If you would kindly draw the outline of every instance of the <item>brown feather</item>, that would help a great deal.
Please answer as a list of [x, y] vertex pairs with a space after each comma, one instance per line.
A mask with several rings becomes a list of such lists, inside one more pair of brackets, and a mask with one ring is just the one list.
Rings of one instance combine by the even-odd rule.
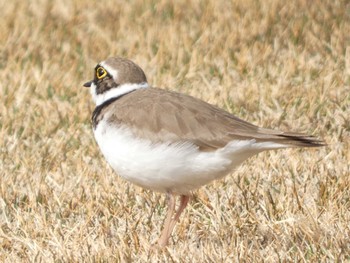
[[316, 147], [326, 145], [323, 141], [307, 135], [299, 133], [283, 132], [259, 127], [242, 120], [227, 112], [221, 109], [196, 98], [183, 94], [156, 88], [148, 88], [134, 91], [120, 98], [102, 109], [97, 119], [106, 118], [109, 122], [127, 126], [131, 128], [135, 136], [148, 139], [155, 142], [173, 143], [183, 141], [190, 141], [197, 145], [200, 149], [208, 151], [215, 150], [224, 146], [231, 141], [236, 140], [249, 140], [254, 139], [258, 142], [272, 142], [284, 144], [288, 147]]

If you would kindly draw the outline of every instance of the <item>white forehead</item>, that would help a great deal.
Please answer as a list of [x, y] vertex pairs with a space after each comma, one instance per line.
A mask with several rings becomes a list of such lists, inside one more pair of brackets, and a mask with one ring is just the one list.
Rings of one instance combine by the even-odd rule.
[[118, 70], [115, 69], [106, 63], [106, 61], [103, 61], [98, 64], [101, 65], [111, 76], [112, 74], [113, 79], [116, 80], [118, 79]]

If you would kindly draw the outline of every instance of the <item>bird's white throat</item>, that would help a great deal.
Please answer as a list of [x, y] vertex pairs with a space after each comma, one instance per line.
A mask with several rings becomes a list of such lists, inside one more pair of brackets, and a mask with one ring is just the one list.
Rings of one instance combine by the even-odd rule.
[[113, 98], [117, 98], [121, 96], [134, 90], [145, 88], [148, 88], [149, 86], [147, 82], [142, 82], [144, 83], [131, 84], [133, 83], [126, 83], [116, 87], [112, 88], [101, 94], [97, 94], [96, 89], [97, 88], [95, 83], [91, 83], [90, 90], [93, 99], [97, 107], [98, 106], [102, 104], [108, 100]]

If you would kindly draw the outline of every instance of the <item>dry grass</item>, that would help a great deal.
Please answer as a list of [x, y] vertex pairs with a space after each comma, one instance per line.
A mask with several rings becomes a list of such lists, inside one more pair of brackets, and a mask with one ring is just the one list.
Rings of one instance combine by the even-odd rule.
[[[350, 260], [350, 63], [350, 6], [347, 0], [249, 1], [178, 1], [174, 3], [167, 1], [54, 1], [46, 0], [1, 2], [0, 33], [0, 99], [0, 262], [92, 262], [99, 261], [208, 262], [345, 261]], [[264, 126], [302, 131], [322, 137], [330, 144], [327, 148], [307, 150], [284, 150], [262, 154], [249, 160], [231, 176], [200, 189], [178, 224], [170, 246], [165, 251], [151, 251], [148, 246], [157, 239], [165, 212], [163, 195], [143, 190], [124, 181], [114, 174], [103, 159], [93, 138], [89, 120], [93, 107], [89, 92], [81, 85], [91, 78], [95, 63], [112, 55], [125, 56], [137, 62], [145, 71], [151, 83], [190, 94], [220, 106], [253, 123]]]

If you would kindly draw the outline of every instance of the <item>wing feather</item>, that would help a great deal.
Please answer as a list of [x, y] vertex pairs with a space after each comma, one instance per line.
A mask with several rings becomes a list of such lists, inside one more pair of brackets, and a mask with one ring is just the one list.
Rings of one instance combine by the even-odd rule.
[[323, 141], [307, 135], [299, 133], [283, 132], [259, 127], [242, 120], [231, 114], [221, 109], [196, 98], [187, 95], [156, 88], [147, 88], [138, 90], [120, 98], [102, 111], [111, 123], [124, 124], [131, 128], [135, 135], [155, 142], [159, 141], [169, 143], [174, 143], [182, 141], [189, 141], [195, 143], [200, 148], [204, 150], [215, 150], [224, 146], [231, 141], [236, 140], [249, 140], [254, 139], [259, 142], [274, 142], [284, 144], [290, 147], [315, 147], [325, 145]]

